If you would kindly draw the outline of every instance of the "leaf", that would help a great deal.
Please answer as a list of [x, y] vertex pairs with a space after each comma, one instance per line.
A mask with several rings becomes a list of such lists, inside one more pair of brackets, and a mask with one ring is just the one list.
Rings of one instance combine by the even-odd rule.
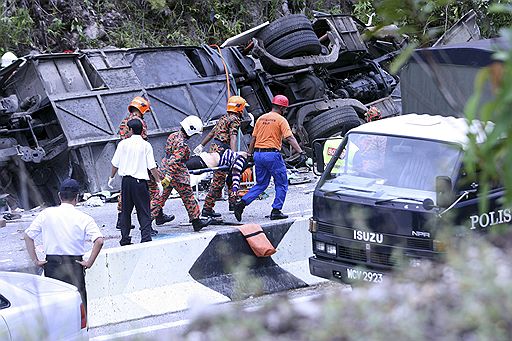
[[408, 45], [398, 57], [394, 59], [390, 66], [390, 72], [393, 74], [397, 74], [400, 69], [407, 61], [411, 56], [417, 46], [417, 44], [416, 43], [412, 43]]

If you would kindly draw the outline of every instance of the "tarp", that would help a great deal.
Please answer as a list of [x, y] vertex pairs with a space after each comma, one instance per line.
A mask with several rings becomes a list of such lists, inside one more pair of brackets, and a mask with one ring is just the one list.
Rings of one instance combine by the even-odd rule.
[[[400, 76], [400, 84], [402, 96], [402, 113], [426, 113], [450, 116], [462, 117], [465, 104], [474, 91], [474, 81], [479, 70], [495, 61], [493, 55], [499, 49], [507, 49], [511, 47], [502, 39], [488, 39], [461, 44], [421, 49], [416, 50], [402, 70]], [[484, 92], [483, 99], [490, 100], [493, 96], [489, 83]]]

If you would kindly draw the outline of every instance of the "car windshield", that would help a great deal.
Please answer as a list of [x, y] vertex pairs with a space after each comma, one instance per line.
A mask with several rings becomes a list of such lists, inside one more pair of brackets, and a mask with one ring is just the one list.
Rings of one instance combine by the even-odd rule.
[[435, 196], [435, 182], [437, 176], [449, 176], [454, 183], [462, 158], [462, 149], [457, 145], [438, 141], [415, 139], [404, 137], [390, 136], [359, 133], [349, 133], [344, 148], [336, 162], [329, 164], [325, 172], [330, 175], [323, 178], [319, 188], [325, 192], [359, 196], [371, 197], [377, 200], [386, 200], [395, 198], [406, 201], [416, 201], [430, 198], [434, 200]]

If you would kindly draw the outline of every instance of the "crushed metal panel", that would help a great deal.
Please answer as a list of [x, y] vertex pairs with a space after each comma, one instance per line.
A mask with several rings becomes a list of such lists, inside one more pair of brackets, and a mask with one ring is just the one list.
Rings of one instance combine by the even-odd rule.
[[49, 95], [54, 94], [58, 94], [90, 90], [89, 86], [85, 80], [83, 75], [77, 66], [75, 57], [70, 55], [70, 58], [46, 59], [39, 59], [37, 68], [44, 83], [44, 87]]
[[111, 89], [115, 89], [122, 88], [129, 86], [142, 86], [140, 81], [138, 77], [135, 73], [131, 68], [125, 68], [119, 69], [107, 69], [99, 71], [99, 73], [104, 81], [106, 86]]
[[201, 76], [190, 62], [186, 54], [182, 51], [176, 50], [162, 51], [137, 52], [126, 56], [129, 61], [134, 72], [140, 79], [144, 86], [155, 84], [168, 83], [178, 83], [187, 80], [194, 80]]
[[16, 94], [20, 103], [22, 101], [25, 99], [35, 95], [40, 95], [41, 99], [46, 98], [46, 92], [33, 60], [29, 60], [25, 65], [21, 66], [9, 81], [4, 89], [7, 95]]
[[474, 10], [470, 10], [441, 36], [432, 46], [435, 47], [435, 46], [457, 44], [463, 43], [471, 41], [480, 40], [481, 36], [479, 27], [477, 23], [477, 16]]
[[91, 95], [91, 96], [80, 98], [71, 98], [53, 101], [53, 106], [67, 140], [70, 147], [109, 138], [113, 136], [115, 130], [110, 120], [103, 110], [101, 102], [98, 97]]
[[[105, 109], [113, 126], [112, 134], [117, 138], [118, 130], [121, 121], [126, 118], [128, 111], [127, 107], [131, 100], [136, 96], [140, 96], [143, 91], [137, 90], [125, 91], [127, 92], [111, 93], [108, 92], [101, 95], [102, 102]], [[147, 125], [149, 132], [158, 128], [155, 120], [153, 117], [154, 113], [150, 112], [144, 115], [144, 119]], [[153, 102], [150, 103], [153, 107]]]

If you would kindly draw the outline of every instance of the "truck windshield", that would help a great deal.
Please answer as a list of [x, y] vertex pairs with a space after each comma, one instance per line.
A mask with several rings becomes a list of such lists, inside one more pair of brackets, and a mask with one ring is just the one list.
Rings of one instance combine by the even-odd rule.
[[325, 192], [333, 192], [374, 198], [378, 200], [383, 200], [395, 197], [406, 198], [410, 201], [423, 200], [427, 198], [435, 199], [435, 180], [437, 176], [448, 176], [455, 182], [462, 159], [462, 151], [460, 147], [454, 144], [437, 141], [425, 140], [414, 138], [357, 133], [349, 133], [343, 152], [334, 154], [339, 156], [336, 162], [330, 163], [325, 171], [329, 175], [324, 177], [318, 188]]

